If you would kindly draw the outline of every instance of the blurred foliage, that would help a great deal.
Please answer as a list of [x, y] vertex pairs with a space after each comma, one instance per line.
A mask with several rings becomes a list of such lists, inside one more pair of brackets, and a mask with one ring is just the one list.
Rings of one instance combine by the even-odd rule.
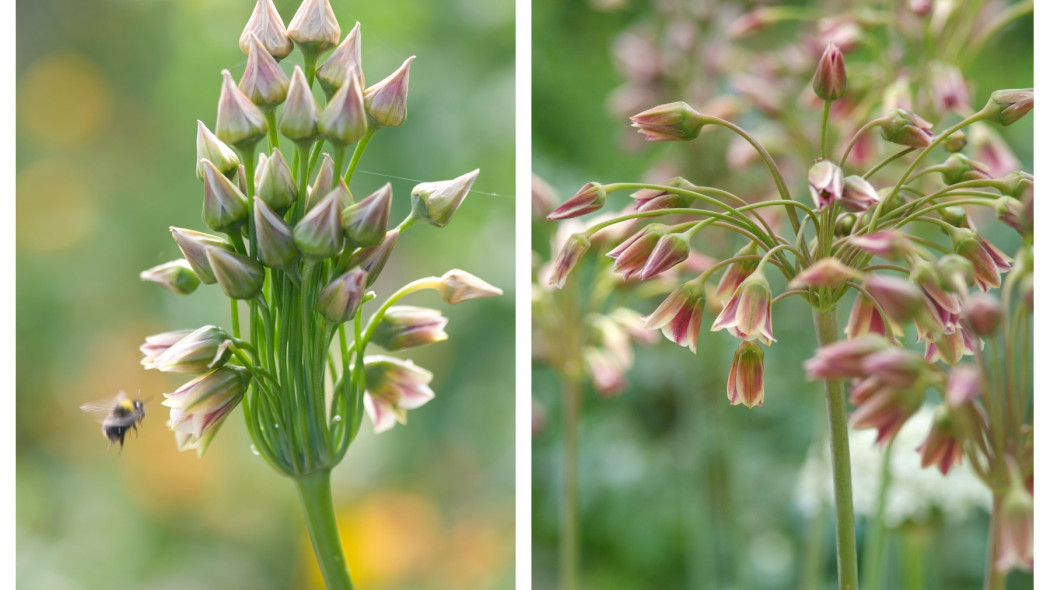
[[[834, 532], [830, 513], [814, 524], [800, 511], [793, 493], [810, 445], [823, 439], [826, 419], [821, 386], [806, 381], [800, 365], [816, 348], [811, 315], [805, 304], [790, 297], [774, 307], [774, 326], [779, 342], [765, 354], [766, 396], [764, 406], [750, 410], [726, 402], [726, 379], [736, 341], [724, 332], [709, 333], [711, 316], [704, 319], [697, 356], [669, 342], [638, 350], [627, 392], [610, 400], [585, 392], [579, 427], [581, 519], [581, 587], [611, 589], [665, 588], [746, 589], [798, 589], [807, 545], [817, 541], [821, 588], [835, 588]], [[738, 16], [759, 2], [700, 0], [533, 0], [533, 169], [566, 200], [586, 182], [633, 182], [650, 176], [664, 161], [677, 161], [675, 172], [708, 187], [765, 182], [764, 168], [726, 177], [727, 132], [706, 130], [695, 143], [645, 144], [623, 139], [631, 131], [627, 119], [610, 114], [610, 95], [624, 82], [611, 52], [620, 33], [653, 17], [655, 6], [718, 6]], [[533, 365], [533, 395], [543, 424], [533, 438], [533, 587], [557, 588], [561, 469], [562, 389], [556, 377], [545, 365]], [[883, 588], [899, 587], [902, 554], [912, 550], [916, 534], [925, 539], [928, 588], [981, 588], [988, 517], [982, 512], [956, 524], [942, 519], [890, 534], [885, 550]], [[974, 106], [980, 108], [992, 90], [1033, 85], [1032, 19], [1028, 15], [994, 38], [965, 74], [973, 84]], [[1025, 171], [1033, 171], [1031, 118], [1002, 131]], [[534, 247], [543, 257], [556, 224], [538, 220], [532, 229]], [[793, 39], [802, 26], [791, 21], [764, 32], [780, 43]], [[994, 222], [986, 224], [1009, 252], [1018, 243], [1011, 231]], [[1032, 588], [1032, 575], [1012, 573], [1009, 588]], [[867, 520], [858, 517], [858, 537], [862, 563]], [[792, 193], [806, 195], [805, 178], [788, 179]], [[628, 202], [621, 196], [611, 196], [609, 210], [617, 210]], [[658, 297], [635, 309], [649, 314], [660, 301]], [[762, 35], [746, 40], [751, 48], [763, 47]], [[647, 106], [681, 99], [673, 95]], [[775, 4], [836, 4], [798, 1]], [[713, 256], [727, 247], [710, 245]], [[700, 81], [724, 87], [724, 80]]]
[[[240, 412], [228, 422], [205, 457], [177, 453], [161, 395], [180, 385], [176, 375], [147, 373], [139, 365], [138, 347], [146, 334], [213, 323], [228, 325], [229, 310], [219, 290], [206, 286], [191, 298], [180, 298], [136, 278], [139, 271], [179, 255], [167, 226], [201, 229], [202, 186], [193, 175], [196, 119], [213, 126], [222, 67], [239, 77], [246, 61], [236, 42], [255, 0], [39, 0], [17, 4], [17, 289], [17, 586], [54, 589], [321, 588], [292, 486], [252, 456]], [[513, 582], [513, 264], [513, 159], [514, 5], [510, 0], [332, 2], [345, 34], [356, 20], [362, 21], [364, 70], [371, 83], [383, 78], [409, 55], [418, 55], [412, 70], [407, 124], [378, 134], [364, 158], [350, 189], [366, 195], [389, 179], [395, 190], [394, 217], [407, 214], [410, 188], [419, 181], [444, 180], [480, 167], [481, 177], [448, 231], [421, 226], [403, 236], [376, 291], [385, 294], [406, 281], [459, 266], [504, 289], [505, 296], [448, 309], [450, 340], [419, 352], [418, 363], [434, 371], [437, 400], [412, 414], [409, 425], [375, 437], [368, 425], [332, 479], [350, 569], [363, 588], [509, 589]], [[113, 395], [121, 389], [146, 398], [147, 417], [121, 454], [111, 449], [79, 404]], [[276, 0], [286, 23], [299, 5], [296, 0]], [[435, 294], [418, 296], [419, 305], [442, 305]]]

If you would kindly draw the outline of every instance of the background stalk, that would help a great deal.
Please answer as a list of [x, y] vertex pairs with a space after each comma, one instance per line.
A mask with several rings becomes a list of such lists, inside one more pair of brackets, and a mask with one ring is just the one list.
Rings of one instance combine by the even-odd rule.
[[560, 567], [561, 590], [575, 590], [578, 586], [579, 542], [578, 481], [578, 421], [581, 392], [577, 380], [565, 379], [565, 411], [563, 429], [564, 444], [563, 457], [562, 516], [561, 522]]
[[295, 478], [296, 485], [304, 511], [308, 530], [315, 553], [316, 558], [328, 590], [353, 590], [354, 586], [351, 581], [341, 545], [331, 492], [329, 469], [321, 469]]

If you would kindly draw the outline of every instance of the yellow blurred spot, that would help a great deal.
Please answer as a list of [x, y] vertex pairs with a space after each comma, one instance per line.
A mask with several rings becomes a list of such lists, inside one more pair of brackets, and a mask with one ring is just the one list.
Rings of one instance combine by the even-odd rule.
[[24, 132], [27, 136], [47, 144], [62, 146], [71, 146], [97, 135], [108, 122], [111, 108], [111, 100], [103, 72], [89, 59], [82, 55], [67, 51], [59, 51], [40, 58], [28, 68], [19, 81], [19, 96], [17, 111]]
[[16, 185], [17, 201], [16, 238], [18, 247], [46, 253], [61, 251], [77, 244], [94, 229], [96, 221], [96, 209], [82, 174], [68, 163], [54, 159], [44, 159], [32, 163], [19, 174]]
[[493, 588], [506, 569], [507, 561], [512, 553], [508, 545], [509, 539], [514, 532], [499, 531], [494, 523], [500, 521], [496, 514], [490, 518], [476, 517], [458, 521], [446, 540], [442, 545], [444, 549], [436, 568], [429, 576], [437, 587], [458, 590], [477, 588]]

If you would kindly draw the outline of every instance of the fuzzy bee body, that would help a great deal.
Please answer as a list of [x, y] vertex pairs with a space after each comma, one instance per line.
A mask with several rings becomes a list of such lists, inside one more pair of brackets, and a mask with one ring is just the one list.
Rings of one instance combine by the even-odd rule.
[[132, 400], [122, 391], [110, 400], [81, 405], [81, 409], [100, 418], [102, 432], [109, 441], [111, 447], [114, 442], [119, 442], [122, 449], [127, 431], [132, 428], [137, 432], [137, 424], [143, 420], [145, 416], [144, 405], [141, 399]]

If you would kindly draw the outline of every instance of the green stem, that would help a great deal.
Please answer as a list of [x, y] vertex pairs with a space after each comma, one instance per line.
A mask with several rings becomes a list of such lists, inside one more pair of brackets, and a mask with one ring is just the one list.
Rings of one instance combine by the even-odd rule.
[[305, 474], [295, 479], [304, 511], [308, 530], [318, 563], [328, 590], [354, 590], [342, 550], [331, 493], [330, 478], [330, 470], [322, 469]]
[[1003, 498], [1002, 493], [994, 493], [992, 511], [989, 522], [988, 545], [985, 568], [984, 590], [1005, 590], [1006, 572], [1000, 572], [996, 566], [999, 552], [998, 540], [996, 532], [1001, 516], [1001, 511]]
[[866, 590], [876, 590], [879, 586], [880, 565], [882, 560], [885, 536], [884, 518], [890, 484], [892, 478], [891, 463], [892, 448], [895, 441], [895, 436], [889, 443], [883, 453], [879, 489], [875, 514], [869, 520], [868, 533], [865, 545], [863, 570], [865, 575], [862, 587]]
[[[834, 497], [835, 502], [837, 558], [839, 575], [839, 586], [841, 590], [858, 590], [858, 576], [851, 475], [845, 396], [842, 380], [825, 380], [826, 398], [832, 461]], [[824, 347], [837, 341], [838, 331], [834, 308], [824, 311], [814, 311], [814, 317], [819, 345]]]
[[821, 159], [827, 159], [827, 150], [828, 122], [830, 110], [832, 102], [831, 100], [825, 100], [823, 110], [821, 126], [820, 149], [820, 155]]
[[930, 532], [918, 525], [903, 528], [900, 535], [901, 545], [901, 589], [906, 590], [922, 590], [927, 587], [925, 580], [925, 563], [927, 559], [927, 537]]
[[561, 590], [575, 590], [578, 586], [579, 541], [578, 510], [578, 443], [577, 438], [579, 409], [581, 394], [578, 382], [566, 378], [565, 401], [565, 411], [563, 427], [564, 445], [560, 556]]
[[[348, 169], [345, 174], [344, 180], [348, 185], [367, 146], [377, 129], [370, 126], [363, 137], [358, 141], [351, 159]], [[337, 169], [335, 173], [339, 174], [342, 170]]]

